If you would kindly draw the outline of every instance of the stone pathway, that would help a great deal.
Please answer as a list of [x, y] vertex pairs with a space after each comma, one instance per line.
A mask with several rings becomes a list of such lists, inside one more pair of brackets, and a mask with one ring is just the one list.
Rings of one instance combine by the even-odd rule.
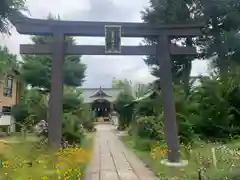
[[115, 130], [113, 126], [109, 124], [100, 124], [96, 126], [97, 128], [96, 140], [93, 155], [94, 155], [86, 171], [85, 180], [157, 180], [158, 178], [149, 170], [145, 166], [133, 153], [127, 150], [123, 143], [119, 140]]

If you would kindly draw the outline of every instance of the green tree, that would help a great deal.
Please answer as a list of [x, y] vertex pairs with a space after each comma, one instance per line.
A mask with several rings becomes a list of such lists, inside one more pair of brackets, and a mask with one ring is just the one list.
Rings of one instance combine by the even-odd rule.
[[118, 88], [123, 90], [130, 94], [132, 94], [132, 83], [131, 81], [126, 79], [122, 80], [118, 80], [114, 79], [112, 82], [112, 88]]
[[[32, 86], [30, 87], [35, 87], [44, 89], [47, 92], [51, 91], [50, 90], [51, 74], [51, 57], [49, 56], [43, 56], [30, 55], [26, 56], [23, 56], [23, 62], [21, 72], [23, 78], [26, 82], [28, 84]], [[81, 86], [83, 82], [85, 77], [84, 73], [86, 68], [86, 66], [80, 62], [80, 56], [68, 56], [65, 58], [64, 65], [64, 84], [70, 86]], [[51, 41], [49, 37], [36, 37], [36, 36], [32, 38], [34, 44], [46, 44], [46, 42], [50, 42]], [[69, 42], [73, 44], [74, 44], [74, 40], [71, 38], [69, 38]]]
[[69, 112], [70, 112], [76, 115], [78, 114], [80, 117], [80, 113], [82, 108], [83, 103], [82, 99], [79, 98], [79, 97], [81, 93], [82, 92], [78, 92], [76, 88], [72, 87], [66, 87], [65, 85], [64, 89], [63, 102], [63, 108], [64, 112], [68, 113]]
[[30, 128], [35, 124], [39, 122], [40, 120], [45, 119], [46, 119], [47, 112], [47, 108], [46, 95], [44, 95], [37, 89], [32, 89], [28, 90], [26, 89], [20, 101], [20, 103], [12, 107], [12, 114], [15, 118], [17, 127], [17, 131], [18, 130], [23, 127]]
[[206, 23], [206, 26], [203, 37], [200, 39], [199, 43], [204, 53], [204, 58], [214, 58], [214, 64], [217, 68], [222, 78], [228, 73], [229, 69], [229, 64], [231, 64], [231, 61], [239, 63], [240, 53], [240, 39], [238, 35], [240, 26], [240, 0], [198, 0], [198, 11]]
[[26, 10], [25, 5], [26, 0], [1, 0], [0, 3], [0, 32], [7, 33], [5, 32], [9, 32], [9, 25], [8, 18], [15, 12], [21, 10]]
[[138, 83], [134, 85], [133, 84], [132, 90], [133, 88], [133, 96], [135, 97], [139, 97], [144, 96], [147, 91], [148, 91], [150, 86], [147, 84]]
[[8, 48], [4, 46], [5, 47], [0, 46], [0, 76], [3, 77], [8, 74], [10, 74], [17, 70], [18, 71], [19, 66], [16, 55], [15, 55], [11, 53], [10, 53]]
[[[161, 23], [169, 24], [178, 23], [182, 23], [186, 22], [187, 23], [196, 19], [197, 18], [195, 10], [196, 10], [195, 4], [193, 0], [150, 0], [150, 6], [142, 11], [142, 19], [146, 22], [152, 25], [158, 25]], [[177, 83], [183, 83], [185, 88], [185, 92], [188, 93], [189, 89], [189, 81], [192, 65], [192, 61], [195, 57], [187, 55], [179, 55], [175, 56], [171, 56], [172, 64], [172, 70], [173, 80]], [[153, 75], [159, 78], [159, 71], [161, 68], [157, 62], [155, 56], [148, 56], [145, 60], [146, 64], [151, 67]], [[171, 42], [179, 47], [179, 40], [181, 40], [181, 46], [186, 45], [190, 46], [194, 46], [195, 44], [192, 38], [179, 39], [171, 38]], [[145, 44], [148, 45], [157, 44], [156, 39], [152, 38], [145, 38]]]
[[115, 102], [115, 108], [120, 115], [119, 122], [119, 129], [122, 130], [127, 127], [128, 127], [132, 119], [133, 111], [133, 106], [125, 107], [125, 105], [130, 104], [134, 99], [132, 95], [126, 91], [122, 91], [118, 96]]
[[[21, 73], [23, 78], [26, 82], [26, 83], [32, 87], [39, 88], [45, 91], [45, 92], [49, 92], [50, 91], [51, 73], [51, 62], [52, 60], [50, 56], [40, 55], [25, 55], [27, 56], [23, 56], [23, 62], [21, 68]], [[86, 67], [84, 64], [82, 64], [80, 60], [81, 56], [68, 56], [65, 58], [64, 65], [64, 70], [63, 68], [64, 74], [64, 84], [68, 86], [81, 86], [84, 80]], [[34, 44], [40, 44], [42, 45], [47, 43], [52, 42], [52, 37], [51, 37], [32, 36], [32, 40]], [[72, 44], [76, 44], [73, 38], [69, 37], [67, 37], [67, 41]], [[53, 15], [49, 15], [49, 19], [53, 19]]]

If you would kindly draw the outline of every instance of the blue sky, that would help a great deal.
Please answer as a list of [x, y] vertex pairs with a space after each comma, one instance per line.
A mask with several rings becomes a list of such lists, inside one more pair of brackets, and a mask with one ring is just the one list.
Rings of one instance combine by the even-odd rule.
[[[33, 0], [27, 0], [27, 5], [29, 9], [31, 16], [35, 18], [46, 18], [50, 12], [55, 15], [60, 15], [61, 19], [67, 20], [98, 21], [141, 22], [140, 12], [144, 7], [148, 6], [148, 0], [95, 0], [73, 0], [69, 1], [63, 0], [43, 0], [39, 1]], [[110, 87], [113, 78], [122, 79], [126, 78], [130, 79], [134, 82], [138, 82], [145, 83], [150, 82], [155, 78], [150, 75], [149, 69], [145, 64], [143, 60], [144, 57], [138, 56], [82, 56], [82, 62], [88, 66], [86, 74], [87, 75], [84, 86], [89, 88], [102, 86], [103, 87]], [[12, 34], [11, 36], [4, 36], [0, 37], [1, 44], [7, 45], [12, 53], [19, 53], [19, 44], [30, 43], [29, 36], [23, 35], [19, 35], [13, 27], [11, 30]], [[78, 37], [77, 42], [78, 44], [91, 45], [104, 45], [104, 38]], [[192, 71], [192, 75], [207, 74], [207, 65], [206, 61], [194, 61]], [[141, 41], [141, 39], [131, 38], [123, 38], [122, 43], [124, 45], [138, 45]]]

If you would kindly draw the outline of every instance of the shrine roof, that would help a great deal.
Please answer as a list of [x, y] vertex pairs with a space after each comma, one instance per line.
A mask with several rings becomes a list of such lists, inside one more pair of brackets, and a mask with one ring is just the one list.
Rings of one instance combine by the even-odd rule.
[[113, 97], [106, 92], [103, 92], [105, 91], [101, 88], [100, 88], [94, 93], [92, 93], [94, 94], [89, 97]]
[[97, 99], [105, 99], [111, 102], [115, 101], [118, 95], [122, 90], [123, 89], [117, 88], [103, 88], [99, 87], [101, 88], [82, 88], [83, 92], [81, 96], [84, 100], [85, 103], [90, 103]]

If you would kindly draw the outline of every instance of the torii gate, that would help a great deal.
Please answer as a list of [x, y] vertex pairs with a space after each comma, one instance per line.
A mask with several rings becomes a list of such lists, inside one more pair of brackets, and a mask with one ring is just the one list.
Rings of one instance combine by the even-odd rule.
[[[59, 147], [61, 138], [62, 116], [63, 73], [63, 63], [65, 55], [155, 55], [157, 62], [161, 67], [160, 74], [163, 99], [164, 120], [165, 132], [165, 137], [168, 149], [168, 161], [174, 163], [179, 162], [180, 160], [178, 133], [177, 129], [172, 81], [171, 66], [171, 60], [170, 55], [177, 55], [182, 54], [195, 55], [197, 50], [193, 47], [183, 47], [173, 46], [169, 41], [169, 37], [192, 37], [201, 35], [202, 23], [196, 24], [178, 24], [168, 25], [164, 24], [157, 26], [152, 26], [146, 23], [131, 23], [109, 22], [70, 21], [52, 20], [46, 20], [29, 18], [20, 13], [13, 14], [10, 20], [15, 26], [18, 33], [23, 34], [47, 36], [53, 36], [53, 42], [45, 45], [34, 45], [26, 44], [20, 45], [20, 54], [39, 54], [52, 55], [51, 91], [49, 102], [49, 115], [48, 119], [49, 129], [49, 140], [50, 146]], [[105, 37], [106, 41], [105, 46], [73, 45], [68, 44], [65, 40], [65, 36], [82, 36]], [[158, 44], [151, 46], [121, 46], [121, 37], [152, 37], [156, 38]]]

